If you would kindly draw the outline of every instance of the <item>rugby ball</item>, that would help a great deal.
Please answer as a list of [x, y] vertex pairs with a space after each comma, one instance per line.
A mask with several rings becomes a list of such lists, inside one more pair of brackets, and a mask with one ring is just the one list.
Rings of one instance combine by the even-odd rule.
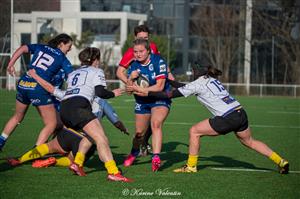
[[149, 80], [145, 75], [141, 74], [140, 74], [135, 81], [137, 85], [141, 87], [141, 88], [145, 88], [149, 87]]

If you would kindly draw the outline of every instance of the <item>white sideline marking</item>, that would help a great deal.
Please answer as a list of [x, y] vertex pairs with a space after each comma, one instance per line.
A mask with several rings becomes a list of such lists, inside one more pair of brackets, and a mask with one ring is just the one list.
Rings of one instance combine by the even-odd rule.
[[[257, 172], [274, 172], [271, 170], [255, 169], [246, 169], [230, 168], [211, 168], [212, 170], [227, 171], [242, 171]], [[299, 174], [298, 173], [300, 174], [300, 171], [289, 171], [289, 173], [295, 173]]]

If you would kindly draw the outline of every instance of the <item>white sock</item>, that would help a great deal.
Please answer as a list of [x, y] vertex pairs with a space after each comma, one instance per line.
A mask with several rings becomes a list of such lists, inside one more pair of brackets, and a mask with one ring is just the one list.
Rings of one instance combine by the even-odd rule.
[[2, 132], [1, 136], [6, 140], [9, 136], [3, 132]]

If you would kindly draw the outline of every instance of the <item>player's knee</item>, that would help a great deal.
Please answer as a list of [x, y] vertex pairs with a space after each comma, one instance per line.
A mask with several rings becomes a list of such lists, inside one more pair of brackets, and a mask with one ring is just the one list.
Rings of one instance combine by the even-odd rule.
[[13, 115], [15, 116], [13, 116], [17, 123], [21, 123], [24, 118], [25, 114], [22, 112], [17, 112]]
[[202, 136], [197, 130], [194, 126], [190, 128], [189, 133], [191, 137], [198, 137]]
[[155, 120], [151, 122], [151, 128], [154, 129], [161, 129], [162, 127], [162, 122], [157, 120]]
[[136, 132], [134, 139], [138, 140], [142, 140], [144, 136], [142, 132]]

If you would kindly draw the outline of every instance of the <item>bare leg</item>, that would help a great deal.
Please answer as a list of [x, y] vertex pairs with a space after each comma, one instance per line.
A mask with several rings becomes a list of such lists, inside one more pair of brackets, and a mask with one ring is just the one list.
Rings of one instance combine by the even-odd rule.
[[189, 154], [192, 155], [198, 155], [200, 148], [200, 137], [203, 136], [218, 136], [219, 134], [212, 129], [209, 123], [208, 119], [206, 119], [196, 124], [191, 127], [189, 132], [190, 136], [189, 141]]
[[43, 120], [45, 126], [44, 127], [40, 132], [40, 133], [36, 142], [36, 145], [39, 145], [44, 143], [48, 140], [49, 136], [53, 133], [57, 125], [56, 112], [55, 108], [54, 108], [53, 104], [49, 104], [49, 105], [38, 106], [37, 109], [41, 116]]
[[6, 124], [3, 130], [3, 134], [4, 133], [8, 136], [12, 133], [17, 126], [23, 119], [28, 109], [28, 107], [29, 105], [24, 104], [16, 100], [16, 106], [14, 115], [12, 116]]
[[169, 109], [163, 106], [158, 106], [160, 107], [155, 107], [151, 109], [151, 119], [152, 137], [152, 142], [153, 154], [156, 154], [161, 152], [162, 144], [162, 126], [169, 112]]
[[250, 128], [247, 128], [247, 129], [241, 132], [239, 132], [235, 134], [238, 139], [239, 139], [242, 144], [249, 148], [254, 150], [263, 155], [267, 157], [270, 157], [273, 152], [266, 144], [258, 140], [256, 140], [252, 137]]
[[82, 129], [96, 142], [98, 154], [100, 159], [101, 160], [105, 162], [112, 160], [113, 160], [113, 157], [110, 149], [108, 140], [100, 123], [97, 119], [95, 119], [91, 121]]

